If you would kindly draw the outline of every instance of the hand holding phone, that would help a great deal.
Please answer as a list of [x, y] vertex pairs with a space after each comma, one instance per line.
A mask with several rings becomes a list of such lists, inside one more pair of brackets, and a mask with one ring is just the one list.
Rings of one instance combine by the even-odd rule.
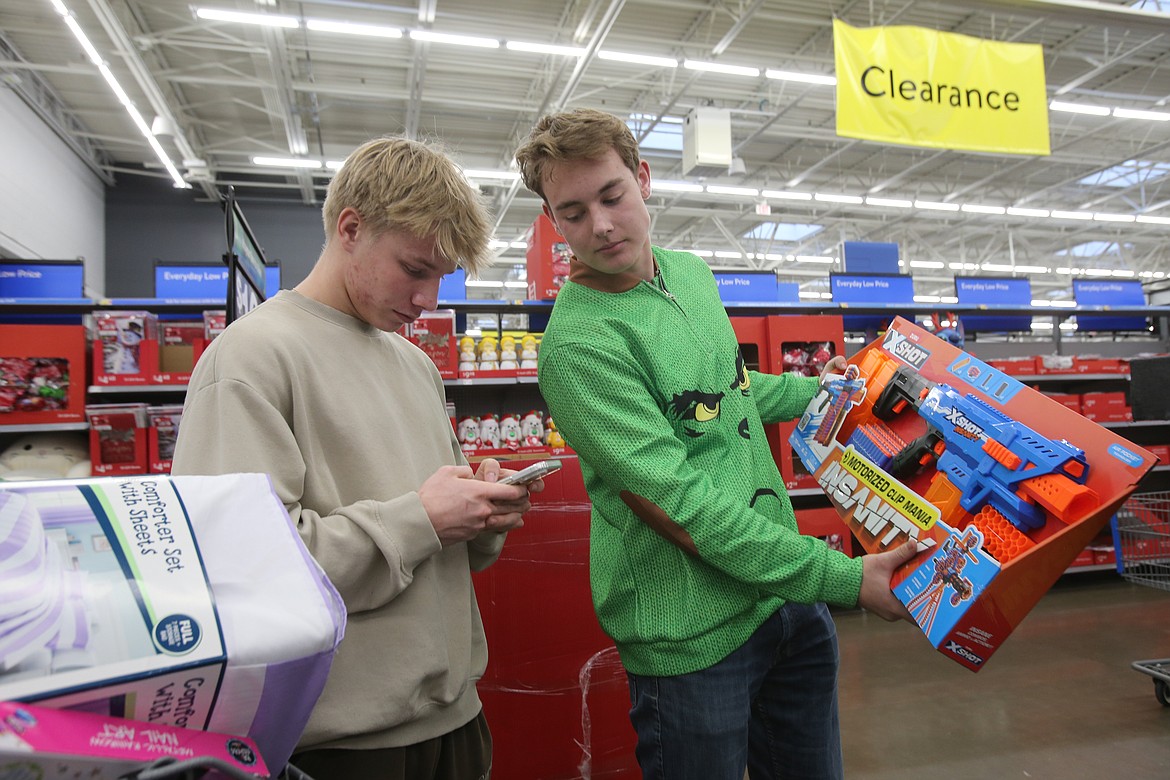
[[549, 459], [531, 465], [515, 473], [500, 478], [497, 484], [528, 484], [562, 469], [562, 463], [560, 459]]

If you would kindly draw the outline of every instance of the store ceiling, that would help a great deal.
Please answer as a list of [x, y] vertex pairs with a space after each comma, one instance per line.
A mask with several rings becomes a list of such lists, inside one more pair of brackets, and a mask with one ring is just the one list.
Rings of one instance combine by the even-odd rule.
[[[906, 24], [997, 40], [1043, 44], [1049, 98], [1097, 106], [1165, 111], [1170, 89], [1170, 3], [1073, 0], [967, 0], [963, 3], [867, 0], [426, 0], [396, 4], [374, 0], [62, 0], [149, 126], [158, 115], [176, 128], [157, 139], [193, 190], [175, 197], [210, 198], [234, 184], [242, 199], [320, 203], [330, 172], [259, 168], [250, 161], [258, 155], [338, 160], [369, 137], [395, 132], [443, 142], [468, 169], [503, 170], [538, 115], [561, 108], [589, 106], [651, 119], [635, 131], [680, 132], [669, 120], [704, 105], [731, 109], [734, 154], [743, 160], [742, 173], [711, 175], [702, 184], [1153, 217], [1170, 218], [1170, 122], [1050, 112], [1051, 155], [1044, 157], [942, 151], [859, 141], [836, 136], [833, 87], [622, 62], [598, 57], [602, 50], [830, 75], [833, 71], [832, 17], [859, 26]], [[840, 257], [844, 240], [895, 242], [913, 269], [918, 294], [953, 295], [952, 262], [993, 269], [961, 272], [1003, 275], [1003, 266], [1037, 266], [1051, 271], [1029, 273], [1035, 297], [1068, 297], [1068, 266], [1151, 274], [1167, 270], [1168, 224], [1022, 217], [808, 201], [770, 201], [771, 215], [757, 214], [757, 197], [704, 194], [655, 193], [650, 202], [656, 244], [721, 251], [713, 266], [770, 269], [814, 292], [834, 266], [787, 257]], [[109, 182], [134, 174], [171, 178], [50, 0], [0, 0], [0, 66], [4, 84], [32, 103]], [[521, 238], [539, 211], [539, 200], [517, 183], [479, 181], [497, 216], [497, 237], [508, 242]], [[412, 30], [584, 48], [585, 56], [573, 57], [411, 39]], [[196, 18], [197, 7], [296, 16], [297, 28], [277, 29]], [[400, 39], [361, 37], [306, 29], [305, 19], [379, 24], [407, 31]], [[643, 148], [658, 180], [684, 180], [679, 153]], [[500, 263], [522, 262], [522, 249], [503, 252]]]

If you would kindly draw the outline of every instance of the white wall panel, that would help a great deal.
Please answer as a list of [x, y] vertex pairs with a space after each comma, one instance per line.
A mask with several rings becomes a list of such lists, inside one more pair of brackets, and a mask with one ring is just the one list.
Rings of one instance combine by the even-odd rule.
[[46, 259], [84, 259], [87, 293], [93, 296], [103, 295], [105, 286], [105, 195], [103, 183], [27, 106], [17, 95], [7, 89], [0, 89], [0, 248], [8, 257]]

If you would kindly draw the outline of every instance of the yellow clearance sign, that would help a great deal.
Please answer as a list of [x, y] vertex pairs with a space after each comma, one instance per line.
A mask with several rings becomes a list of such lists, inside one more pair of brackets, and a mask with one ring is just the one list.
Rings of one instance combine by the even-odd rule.
[[992, 42], [961, 35], [905, 26], [858, 29], [834, 19], [834, 35], [837, 88], [837, 133], [842, 137], [937, 148], [1035, 155], [1050, 155], [1046, 88], [1042, 49], [1040, 45]]

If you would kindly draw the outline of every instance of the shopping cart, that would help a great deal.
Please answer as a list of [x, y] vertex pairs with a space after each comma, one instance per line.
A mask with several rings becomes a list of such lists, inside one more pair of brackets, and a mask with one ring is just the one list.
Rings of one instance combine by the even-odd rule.
[[[1117, 513], [1114, 525], [1114, 537], [1118, 571], [1126, 580], [1164, 590], [1170, 590], [1170, 491], [1133, 495]], [[1153, 677], [1156, 699], [1164, 706], [1170, 707], [1170, 658], [1132, 662], [1133, 669]]]

